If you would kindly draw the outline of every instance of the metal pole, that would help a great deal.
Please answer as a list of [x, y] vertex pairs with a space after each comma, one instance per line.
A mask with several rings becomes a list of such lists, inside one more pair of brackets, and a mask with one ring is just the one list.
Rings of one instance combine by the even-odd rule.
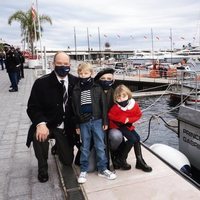
[[99, 47], [99, 53], [100, 65], [101, 63], [101, 41], [100, 32], [100, 28], [98, 26], [98, 33]]
[[42, 48], [41, 33], [41, 27], [39, 15], [38, 2], [38, 0], [36, 0], [36, 4], [37, 14], [38, 25], [39, 31], [40, 47], [42, 64], [42, 68], [44, 71], [44, 64], [43, 55]]
[[74, 26], [74, 38], [75, 52], [75, 59], [77, 62], [77, 50], [76, 37], [76, 30]]
[[153, 31], [151, 27], [151, 34], [152, 48], [152, 59], [154, 62], [154, 44], [153, 35]]
[[172, 63], [172, 53], [173, 49], [172, 36], [172, 29], [170, 27], [170, 39], [171, 53], [171, 65]]
[[88, 58], [90, 61], [90, 46], [89, 33], [88, 26], [87, 28], [87, 36], [88, 50]]
[[34, 31], [35, 41], [35, 45], [36, 55], [36, 59], [38, 59], [38, 56], [36, 48], [37, 50], [37, 38], [36, 27], [36, 23], [35, 18], [33, 24], [34, 22]]
[[44, 69], [47, 70], [47, 62], [46, 49], [44, 45], [43, 49], [44, 47]]

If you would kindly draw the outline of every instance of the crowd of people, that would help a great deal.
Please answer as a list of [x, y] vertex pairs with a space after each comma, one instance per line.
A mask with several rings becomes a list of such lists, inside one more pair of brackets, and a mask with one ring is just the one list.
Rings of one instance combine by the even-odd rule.
[[0, 54], [0, 61], [1, 69], [4, 70], [5, 68], [8, 74], [8, 77], [10, 81], [11, 85], [10, 84], [9, 92], [17, 92], [18, 90], [18, 84], [21, 78], [24, 78], [24, 65], [25, 59], [20, 49], [21, 48], [15, 48], [12, 46], [7, 45], [7, 46], [4, 47], [4, 51], [1, 51]]
[[[51, 152], [58, 155], [59, 159], [64, 165], [72, 165], [74, 161], [75, 164], [80, 166], [80, 174], [77, 181], [82, 184], [87, 181], [88, 172], [97, 171], [99, 176], [112, 180], [117, 178], [117, 174], [111, 169], [111, 163], [114, 169], [130, 170], [132, 165], [127, 163], [127, 158], [133, 146], [136, 158], [135, 167], [146, 172], [151, 172], [152, 168], [146, 164], [143, 158], [141, 148], [139, 135], [135, 130], [134, 123], [142, 117], [142, 113], [139, 106], [132, 96], [132, 92], [124, 85], [119, 85], [117, 88], [113, 89], [114, 79], [114, 69], [108, 68], [101, 71], [93, 78], [93, 70], [91, 64], [83, 62], [77, 68], [78, 77], [74, 76], [70, 73], [70, 67], [71, 65], [70, 58], [65, 52], [59, 52], [55, 54], [53, 63], [54, 69], [51, 73], [43, 76], [35, 81], [32, 88], [27, 107], [27, 112], [32, 122], [28, 133], [27, 144], [28, 148], [33, 141], [33, 146], [38, 163], [38, 179], [41, 183], [49, 180], [48, 169], [48, 161], [49, 139], [54, 138], [56, 143]], [[74, 160], [74, 148], [75, 145], [79, 149]], [[109, 151], [111, 154], [111, 159], [109, 159]]]

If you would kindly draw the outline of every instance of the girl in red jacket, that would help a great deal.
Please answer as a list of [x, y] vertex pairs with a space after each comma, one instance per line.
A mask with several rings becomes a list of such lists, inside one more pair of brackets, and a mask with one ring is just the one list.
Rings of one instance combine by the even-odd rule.
[[142, 156], [140, 141], [140, 137], [136, 131], [134, 126], [133, 123], [137, 121], [141, 118], [142, 114], [142, 113], [139, 106], [136, 101], [132, 98], [132, 92], [124, 85], [120, 85], [115, 89], [114, 94], [114, 101], [115, 103], [110, 110], [108, 114], [108, 115], [110, 122], [110, 129], [115, 128], [119, 129], [127, 140], [124, 145], [120, 147], [121, 151], [119, 151], [120, 153], [119, 157], [117, 161], [121, 165], [126, 165], [126, 160], [131, 149], [134, 145], [134, 149], [136, 157], [136, 168], [142, 170], [146, 172], [151, 172], [152, 168], [146, 164]]

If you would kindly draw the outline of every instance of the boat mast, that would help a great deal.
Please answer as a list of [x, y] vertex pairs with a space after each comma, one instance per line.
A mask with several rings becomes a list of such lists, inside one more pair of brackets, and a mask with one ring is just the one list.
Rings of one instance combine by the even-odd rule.
[[90, 44], [89, 33], [88, 26], [87, 29], [87, 36], [88, 50], [88, 55], [89, 53], [88, 58], [90, 61]]
[[153, 34], [153, 29], [151, 27], [151, 35], [152, 49], [152, 60], [154, 63], [154, 47]]
[[171, 65], [172, 63], [172, 54], [173, 48], [172, 35], [172, 29], [170, 27], [170, 40], [171, 54]]
[[100, 32], [100, 28], [98, 26], [98, 33], [99, 47], [99, 54], [100, 64], [101, 66], [101, 41]]
[[76, 35], [76, 30], [74, 26], [74, 38], [75, 52], [75, 59], [77, 62], [77, 48]]

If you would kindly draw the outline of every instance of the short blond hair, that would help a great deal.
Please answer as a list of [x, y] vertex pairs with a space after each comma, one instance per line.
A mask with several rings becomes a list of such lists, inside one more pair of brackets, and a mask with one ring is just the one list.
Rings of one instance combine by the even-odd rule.
[[124, 85], [122, 84], [117, 87], [116, 88], [113, 95], [114, 102], [116, 103], [117, 97], [121, 95], [122, 93], [126, 93], [127, 94], [129, 99], [132, 98], [133, 95], [130, 89]]
[[93, 72], [93, 68], [91, 64], [86, 62], [82, 62], [84, 63], [79, 64], [77, 70], [78, 75], [81, 71], [87, 70], [91, 72], [92, 74]]

